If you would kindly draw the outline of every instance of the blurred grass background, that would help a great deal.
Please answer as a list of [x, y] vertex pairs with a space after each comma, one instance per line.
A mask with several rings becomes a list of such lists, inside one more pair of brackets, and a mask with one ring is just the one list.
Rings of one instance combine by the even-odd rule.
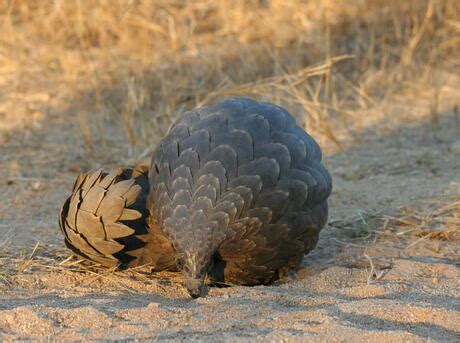
[[27, 104], [18, 127], [31, 119], [47, 119], [50, 115], [71, 122], [75, 129], [75, 137], [86, 153], [100, 158], [116, 151], [121, 161], [137, 161], [147, 156], [175, 118], [186, 110], [229, 95], [244, 95], [279, 103], [295, 113], [303, 126], [341, 145], [330, 124], [332, 119], [346, 122], [347, 116], [355, 111], [374, 107], [396, 92], [417, 91], [422, 87], [432, 91], [433, 121], [436, 121], [436, 110], [442, 73], [458, 70], [458, 51], [460, 44], [460, 2], [456, 0], [310, 0], [192, 1], [170, 0], [4, 0], [0, 5], [0, 101], [9, 99], [12, 106], [3, 108], [4, 114], [14, 109], [18, 118], [20, 102], [39, 103], [37, 110]]

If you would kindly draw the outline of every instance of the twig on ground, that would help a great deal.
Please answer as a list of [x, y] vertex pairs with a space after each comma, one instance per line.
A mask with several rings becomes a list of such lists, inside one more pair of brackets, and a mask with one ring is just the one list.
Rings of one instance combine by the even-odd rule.
[[372, 260], [367, 254], [364, 254], [364, 256], [368, 259], [370, 266], [371, 269], [370, 270], [368, 273], [367, 284], [370, 285], [374, 283], [376, 281], [381, 279], [386, 273], [386, 271], [384, 270], [378, 270], [376, 269]]

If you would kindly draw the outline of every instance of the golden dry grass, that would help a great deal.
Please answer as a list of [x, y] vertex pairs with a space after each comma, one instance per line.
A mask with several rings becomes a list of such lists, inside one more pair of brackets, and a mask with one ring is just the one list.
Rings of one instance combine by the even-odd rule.
[[355, 109], [371, 107], [393, 92], [420, 84], [433, 89], [433, 120], [436, 120], [440, 69], [446, 68], [460, 42], [460, 3], [454, 0], [303, 1], [293, 0], [213, 1], [209, 0], [193, 1], [162, 0], [158, 1], [127, 0], [111, 1], [8, 0], [0, 3], [0, 74], [16, 76], [5, 88], [20, 94], [37, 83], [45, 83], [53, 95], [69, 107], [77, 118], [79, 135], [94, 150], [105, 149], [110, 135], [109, 124], [114, 122], [124, 132], [124, 141], [119, 143], [124, 154], [136, 158], [147, 155], [146, 146], [158, 140], [175, 117], [184, 110], [227, 95], [247, 95], [280, 103], [297, 113], [307, 113], [300, 118], [304, 126], [324, 134], [340, 145], [329, 125], [329, 117], [342, 118]]
[[435, 244], [439, 245], [438, 241], [450, 241], [458, 243], [460, 239], [460, 196], [455, 201], [438, 205], [434, 210], [422, 212], [412, 208], [404, 208], [402, 217], [386, 217], [383, 227], [383, 231], [399, 237], [408, 238], [406, 237], [416, 238], [416, 240], [411, 242], [408, 246], [412, 246], [426, 240], [435, 240]]

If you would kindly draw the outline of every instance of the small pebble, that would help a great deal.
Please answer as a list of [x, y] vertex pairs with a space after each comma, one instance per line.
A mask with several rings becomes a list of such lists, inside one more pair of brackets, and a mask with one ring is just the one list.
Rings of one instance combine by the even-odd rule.
[[37, 181], [33, 182], [31, 186], [33, 187], [31, 188], [35, 191], [38, 191], [41, 187], [41, 183], [40, 181]]

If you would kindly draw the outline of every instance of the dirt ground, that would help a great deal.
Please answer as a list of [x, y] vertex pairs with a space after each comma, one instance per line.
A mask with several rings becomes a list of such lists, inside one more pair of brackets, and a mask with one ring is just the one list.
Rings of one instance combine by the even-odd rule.
[[[98, 1], [92, 6], [82, 6], [83, 2], [14, 0], [0, 3], [0, 340], [41, 340], [64, 341], [104, 340], [332, 342], [460, 342], [460, 78], [458, 2], [453, 0], [437, 1], [215, 1]], [[183, 287], [180, 273], [151, 273], [147, 268], [120, 272], [82, 263], [66, 250], [56, 219], [79, 171], [146, 162], [168, 124], [187, 107], [235, 93], [282, 102], [320, 143], [334, 183], [328, 225], [323, 229], [317, 248], [305, 258], [299, 269], [272, 286], [211, 288], [208, 297], [191, 300]], [[331, 55], [341, 61], [331, 68]]]
[[458, 240], [425, 239], [398, 231], [398, 225], [415, 213], [407, 210], [401, 222], [390, 218], [403, 216], [402, 206], [408, 206], [426, 214], [425, 225], [433, 225], [436, 210], [448, 206], [452, 225], [458, 224], [460, 184], [459, 117], [455, 112], [459, 96], [457, 79], [448, 76], [443, 88], [439, 122], [435, 127], [429, 119], [429, 104], [422, 95], [394, 97], [377, 111], [358, 113], [345, 126], [340, 122], [334, 123], [334, 129], [345, 145], [340, 149], [324, 137], [319, 139], [326, 152], [325, 163], [334, 178], [334, 189], [330, 202], [330, 222], [322, 233], [318, 248], [307, 257], [297, 273], [273, 286], [212, 288], [208, 297], [196, 300], [189, 299], [182, 287], [180, 276], [165, 273], [149, 276], [145, 271], [84, 273], [67, 262], [66, 267], [46, 263], [53, 258], [62, 262], [67, 256], [57, 224], [57, 213], [71, 186], [76, 173], [73, 159], [78, 159], [78, 153], [69, 156], [73, 131], [72, 124], [51, 115], [44, 121], [32, 120], [14, 134], [4, 133], [0, 159], [1, 184], [0, 227], [4, 237], [11, 236], [4, 249], [10, 253], [0, 261], [5, 265], [13, 259], [19, 272], [0, 276], [0, 339], [45, 339], [61, 340], [102, 339], [126, 340], [139, 339], [224, 341], [228, 339], [240, 341], [264, 340], [315, 341], [459, 341], [460, 317], [458, 254]]

